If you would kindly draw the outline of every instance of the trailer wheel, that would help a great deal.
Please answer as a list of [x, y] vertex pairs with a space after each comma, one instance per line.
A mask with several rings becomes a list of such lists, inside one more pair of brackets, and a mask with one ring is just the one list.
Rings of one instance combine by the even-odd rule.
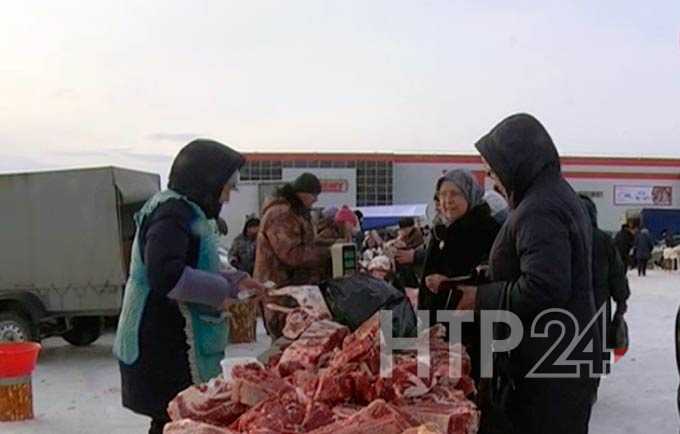
[[63, 339], [75, 346], [87, 346], [93, 343], [101, 336], [103, 327], [102, 320], [100, 317], [77, 317], [72, 319], [72, 323], [73, 327], [68, 331], [62, 335]]
[[12, 342], [29, 341], [34, 339], [30, 320], [20, 313], [13, 311], [4, 311], [0, 313], [0, 342]]

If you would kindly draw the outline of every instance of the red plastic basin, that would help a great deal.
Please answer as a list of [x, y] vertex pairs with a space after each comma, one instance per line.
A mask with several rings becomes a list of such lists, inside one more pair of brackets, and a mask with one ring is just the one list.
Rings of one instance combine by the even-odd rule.
[[33, 342], [8, 342], [6, 343], [0, 343], [0, 378], [20, 377], [30, 375], [33, 371], [36, 365], [38, 354], [41, 348], [40, 344]]

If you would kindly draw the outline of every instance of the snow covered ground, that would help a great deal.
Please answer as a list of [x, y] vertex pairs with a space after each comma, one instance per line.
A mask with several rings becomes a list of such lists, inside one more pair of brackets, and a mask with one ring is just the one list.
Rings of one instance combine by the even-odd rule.
[[[628, 321], [632, 343], [629, 353], [614, 367], [612, 375], [602, 381], [598, 402], [594, 408], [590, 431], [595, 434], [642, 433], [677, 433], [679, 424], [676, 397], [678, 385], [678, 372], [675, 365], [674, 338], [675, 313], [680, 303], [680, 272], [670, 274], [657, 270], [651, 270], [646, 278], [639, 278], [632, 271], [629, 276], [633, 294], [629, 303]], [[109, 434], [146, 433], [149, 420], [124, 409], [120, 404], [120, 381], [116, 363], [111, 354], [113, 335], [108, 333], [95, 344], [86, 348], [71, 347], [59, 338], [46, 339], [34, 377], [35, 421], [15, 423], [0, 423], [0, 433], [7, 434], [45, 433], [56, 434], [81, 434], [104, 433]], [[260, 328], [258, 344], [231, 346], [228, 353], [234, 357], [257, 355], [268, 346], [269, 341]]]

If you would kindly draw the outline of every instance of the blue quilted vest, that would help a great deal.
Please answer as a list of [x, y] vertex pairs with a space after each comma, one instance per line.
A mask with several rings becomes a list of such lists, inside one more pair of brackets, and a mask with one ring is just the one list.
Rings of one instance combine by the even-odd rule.
[[[228, 322], [225, 318], [225, 313], [206, 306], [189, 303], [179, 303], [179, 308], [186, 321], [185, 331], [189, 348], [188, 358], [193, 382], [197, 384], [206, 382], [220, 373], [220, 362], [223, 358], [229, 335]], [[129, 365], [135, 363], [139, 357], [139, 330], [145, 306], [150, 290], [146, 268], [139, 246], [139, 230], [133, 244], [129, 279], [126, 285], [122, 309], [113, 349], [118, 360]], [[171, 190], [165, 190], [152, 197], [135, 216], [136, 228], [141, 228], [143, 220], [152, 214], [159, 205], [170, 199], [182, 200], [190, 206], [195, 214], [190, 230], [199, 240], [199, 246], [197, 269], [217, 273], [221, 270], [218, 252], [218, 240], [215, 221], [207, 219], [200, 207], [185, 197]]]

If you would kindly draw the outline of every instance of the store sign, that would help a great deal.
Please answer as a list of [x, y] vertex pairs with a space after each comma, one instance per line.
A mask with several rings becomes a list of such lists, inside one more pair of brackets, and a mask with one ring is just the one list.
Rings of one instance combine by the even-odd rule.
[[663, 206], [672, 206], [672, 186], [640, 186], [618, 185], [614, 187], [614, 201], [615, 205], [640, 205]]
[[352, 207], [356, 205], [356, 170], [352, 168], [283, 168], [282, 173], [282, 179], [287, 182], [293, 180], [298, 176], [306, 172], [312, 173], [318, 177], [322, 186], [322, 192], [315, 207], [336, 206], [348, 205]]
[[349, 183], [347, 180], [339, 179], [321, 179], [322, 189], [322, 193], [346, 193], [349, 189]]

